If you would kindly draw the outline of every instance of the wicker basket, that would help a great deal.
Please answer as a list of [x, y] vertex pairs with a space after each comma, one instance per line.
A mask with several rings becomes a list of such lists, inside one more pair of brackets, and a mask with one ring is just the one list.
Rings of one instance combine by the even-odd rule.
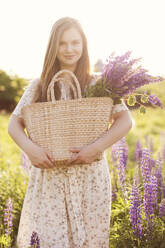
[[[47, 92], [48, 102], [44, 102], [34, 103], [27, 105], [22, 108], [22, 113], [28, 135], [33, 142], [44, 148], [48, 148], [51, 152], [54, 158], [54, 162], [55, 166], [65, 166], [67, 161], [71, 156], [72, 152], [68, 151], [72, 147], [80, 147], [92, 143], [108, 130], [108, 126], [113, 102], [112, 98], [106, 97], [100, 97], [82, 98], [80, 85], [75, 75], [70, 70], [62, 70], [55, 74], [50, 83]], [[65, 80], [58, 76], [63, 72], [69, 73], [73, 78], [75, 82], [75, 85], [69, 81], [67, 81], [72, 89], [74, 94], [74, 99], [60, 100], [56, 100], [54, 94], [54, 84], [60, 80]], [[103, 158], [103, 152], [98, 159], [99, 160]]]

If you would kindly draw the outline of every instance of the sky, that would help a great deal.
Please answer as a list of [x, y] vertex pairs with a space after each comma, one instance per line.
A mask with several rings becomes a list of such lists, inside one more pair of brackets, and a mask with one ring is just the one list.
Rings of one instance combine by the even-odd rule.
[[165, 76], [165, 65], [164, 61], [165, 55], [165, 35], [164, 28], [165, 20], [164, 16], [165, 0], [72, 0], [0, 0], [1, 11], [0, 20], [0, 69], [5, 71], [10, 75], [16, 75], [28, 79], [39, 77], [41, 73], [51, 28], [56, 21], [62, 17], [69, 16], [79, 20], [85, 32], [88, 42], [88, 47], [90, 59], [92, 66], [99, 58], [104, 62], [113, 51], [117, 55], [124, 54], [127, 50], [132, 51], [132, 58], [142, 57], [140, 64], [151, 74]]

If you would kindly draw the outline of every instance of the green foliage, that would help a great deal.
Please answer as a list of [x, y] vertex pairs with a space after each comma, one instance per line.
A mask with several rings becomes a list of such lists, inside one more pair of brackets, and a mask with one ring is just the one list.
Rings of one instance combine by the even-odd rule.
[[11, 77], [4, 72], [5, 71], [0, 70], [0, 109], [4, 109], [7, 111], [12, 111], [18, 102], [24, 91], [23, 88], [27, 85], [27, 81], [24, 79], [17, 76]]
[[[156, 248], [160, 247], [164, 248], [165, 240], [165, 221], [164, 221], [160, 218], [156, 216], [154, 220], [154, 225], [152, 233], [150, 236], [144, 235], [141, 239], [136, 237], [133, 233], [129, 217], [129, 203], [127, 204], [123, 201], [121, 196], [119, 192], [117, 195], [117, 200], [112, 202], [111, 222], [110, 227], [111, 225], [109, 238], [110, 242], [110, 248], [138, 248], [136, 247], [142, 248], [140, 247], [147, 248]], [[147, 228], [146, 223], [143, 215], [143, 220], [142, 224], [144, 229], [147, 231]]]
[[[27, 186], [28, 178], [20, 166], [20, 150], [9, 136], [7, 130], [9, 115], [1, 114], [0, 119], [1, 126], [0, 133], [0, 210], [1, 214], [0, 219], [0, 247], [2, 248], [7, 247], [7, 243], [9, 244], [11, 240], [6, 240], [4, 237], [3, 217], [5, 205], [8, 198], [11, 197], [13, 201], [13, 231], [11, 235], [12, 247], [16, 238], [22, 206]], [[155, 213], [154, 226], [151, 239], [144, 235], [141, 240], [134, 236], [129, 218], [129, 208], [130, 202], [124, 201], [122, 193], [118, 184], [118, 175], [114, 176], [113, 174], [118, 172], [113, 172], [116, 168], [116, 166], [112, 164], [110, 153], [110, 149], [107, 149], [107, 158], [109, 162], [113, 187], [115, 186], [117, 190], [117, 199], [112, 202], [111, 220], [110, 227], [110, 233], [109, 237], [110, 241], [110, 248], [137, 248], [135, 247], [151, 248], [164, 247], [165, 239], [165, 220], [159, 217]], [[161, 144], [160, 135], [164, 129], [165, 118], [164, 111], [160, 109], [148, 109], [145, 115], [133, 110], [131, 114], [135, 124], [126, 136], [126, 140], [129, 147], [129, 159], [126, 172], [126, 181], [127, 187], [130, 193], [132, 181], [135, 171], [136, 165], [133, 158], [136, 142], [139, 138], [144, 148], [146, 145], [146, 135], [154, 139], [154, 151], [153, 156], [155, 159], [157, 154], [161, 149]], [[146, 228], [146, 224], [143, 219], [143, 228]]]
[[24, 172], [20, 166], [20, 158], [19, 160], [20, 152], [19, 148], [15, 144], [10, 137], [7, 132], [7, 128], [9, 116], [7, 115], [0, 115], [0, 121], [1, 125], [0, 134], [0, 214], [1, 212], [0, 219], [0, 247], [4, 247], [7, 248], [10, 242], [10, 238], [4, 236], [5, 231], [4, 230], [3, 222], [4, 216], [4, 211], [6, 202], [9, 197], [12, 199], [13, 207], [13, 227], [14, 225], [13, 231], [11, 235], [12, 243], [14, 242], [17, 234], [20, 216], [21, 211], [24, 198], [27, 186], [28, 179]]
[[133, 95], [129, 95], [128, 99], [127, 100], [128, 105], [130, 106], [134, 106], [136, 102], [136, 97]]
[[102, 83], [99, 79], [95, 85], [88, 85], [85, 91], [82, 95], [82, 97], [109, 97], [113, 99], [113, 102], [114, 104], [121, 103], [121, 98], [117, 95], [113, 93], [109, 90], [106, 87], [105, 83]]

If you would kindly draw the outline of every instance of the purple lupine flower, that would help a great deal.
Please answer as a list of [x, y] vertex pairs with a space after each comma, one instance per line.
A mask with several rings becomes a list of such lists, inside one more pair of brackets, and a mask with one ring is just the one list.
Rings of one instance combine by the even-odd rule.
[[118, 155], [120, 156], [118, 164], [118, 169], [119, 177], [120, 185], [124, 193], [125, 191], [125, 165], [124, 160], [122, 155]]
[[162, 188], [163, 194], [163, 198], [165, 198], [165, 185], [163, 185]]
[[162, 161], [160, 156], [159, 158], [155, 160], [156, 164], [156, 168], [155, 175], [157, 179], [158, 193], [158, 200], [161, 201], [162, 187]]
[[152, 154], [154, 151], [153, 141], [152, 136], [150, 139], [148, 135], [146, 135], [144, 136], [147, 148], [149, 149]]
[[151, 176], [152, 191], [152, 203], [154, 208], [157, 209], [157, 189], [158, 187], [157, 182], [157, 178], [155, 176]]
[[160, 100], [155, 94], [152, 94], [148, 97], [148, 101], [153, 104], [162, 108], [163, 106]]
[[12, 230], [13, 223], [12, 222], [13, 219], [12, 212], [13, 207], [12, 200], [13, 199], [9, 198], [6, 203], [4, 211], [4, 218], [5, 234], [8, 235], [6, 234], [10, 235]]
[[136, 162], [140, 161], [142, 154], [142, 145], [139, 139], [136, 143], [136, 146], [134, 155], [134, 159]]
[[142, 151], [141, 164], [141, 170], [143, 181], [144, 190], [143, 201], [144, 206], [145, 218], [147, 222], [148, 226], [148, 230], [151, 231], [153, 226], [154, 208], [154, 206], [153, 201], [155, 204], [155, 196], [157, 191], [156, 188], [156, 179], [151, 177], [151, 170], [150, 166], [151, 156], [150, 151], [148, 148], [144, 148]]
[[30, 245], [35, 248], [40, 248], [40, 242], [37, 232], [33, 231], [32, 235], [31, 236]]
[[125, 194], [125, 170], [128, 158], [128, 147], [125, 141], [125, 137], [122, 138], [122, 139], [115, 143], [115, 145], [113, 145], [113, 149], [114, 157], [118, 159], [118, 169], [119, 179], [120, 185], [124, 194]]
[[153, 198], [152, 191], [153, 187], [152, 186], [152, 182], [150, 181], [148, 182], [146, 182], [142, 185], [144, 185], [144, 193], [143, 200], [145, 216], [145, 220], [147, 221], [148, 227], [149, 229], [147, 230], [151, 231], [153, 224], [154, 211], [153, 202]]
[[[139, 62], [141, 58], [134, 59], [130, 59], [131, 51], [127, 52], [121, 56], [114, 56], [113, 52], [106, 61], [106, 63], [103, 68], [101, 75], [101, 77], [97, 80], [96, 84], [101, 82], [105, 87], [110, 97], [115, 100], [115, 99], [119, 100], [120, 99], [124, 96], [132, 94], [136, 89], [144, 85], [146, 85], [152, 83], [156, 83], [164, 80], [164, 78], [159, 76], [154, 77], [148, 74], [148, 70], [144, 69], [140, 66], [135, 67], [135, 64]], [[158, 106], [163, 106], [160, 102], [160, 101], [156, 96], [150, 95], [149, 100], [153, 102]]]
[[163, 200], [162, 198], [159, 208], [159, 216], [161, 217], [165, 216], [165, 197]]
[[127, 161], [128, 163], [128, 145], [127, 145], [125, 137], [124, 136], [121, 140], [121, 141], [123, 145], [123, 155], [125, 167], [126, 167]]
[[137, 180], [138, 179], [134, 178], [132, 189], [131, 195], [130, 198], [130, 208], [129, 210], [130, 220], [132, 227], [134, 235], [135, 235], [140, 238], [142, 237], [142, 233], [141, 216], [141, 198], [138, 186]]
[[154, 167], [155, 165], [155, 161], [151, 156], [149, 160], [149, 164], [150, 172]]
[[141, 162], [140, 160], [141, 164], [141, 171], [143, 179], [144, 184], [145, 182], [149, 182], [151, 174], [150, 165], [150, 152], [148, 148], [146, 148], [142, 149], [142, 151]]
[[112, 201], [116, 201], [117, 197], [116, 191], [117, 193], [117, 191], [113, 189], [112, 192]]
[[119, 158], [121, 155], [123, 158], [123, 159], [124, 164], [125, 168], [128, 160], [128, 145], [126, 143], [125, 137], [121, 138], [117, 143], [119, 144], [117, 144], [118, 146], [118, 154]]

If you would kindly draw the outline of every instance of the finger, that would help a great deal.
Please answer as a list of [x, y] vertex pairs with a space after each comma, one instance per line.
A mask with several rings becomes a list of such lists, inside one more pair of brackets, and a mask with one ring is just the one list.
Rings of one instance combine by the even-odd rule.
[[74, 147], [69, 149], [71, 152], [78, 152], [82, 149]]
[[47, 149], [45, 149], [45, 151], [49, 158], [53, 161], [54, 159], [52, 153]]
[[48, 161], [44, 161], [44, 163], [42, 165], [43, 167], [48, 169], [49, 167]]
[[48, 166], [48, 168], [52, 168], [54, 165], [52, 160], [48, 158], [47, 163], [46, 163]]
[[47, 156], [51, 163], [54, 165], [54, 160], [53, 156], [48, 153]]
[[45, 153], [45, 156], [42, 162], [42, 166], [44, 166], [46, 168], [52, 168], [52, 166], [53, 166], [51, 161], [50, 160]]
[[54, 165], [54, 159], [50, 151], [47, 150], [49, 149], [45, 149], [46, 151], [45, 152], [47, 160], [48, 158], [47, 162], [46, 162], [49, 167], [55, 166]]
[[77, 157], [76, 155], [74, 156], [72, 156], [69, 160], [68, 158], [68, 163], [73, 163], [73, 161], [75, 161]]

